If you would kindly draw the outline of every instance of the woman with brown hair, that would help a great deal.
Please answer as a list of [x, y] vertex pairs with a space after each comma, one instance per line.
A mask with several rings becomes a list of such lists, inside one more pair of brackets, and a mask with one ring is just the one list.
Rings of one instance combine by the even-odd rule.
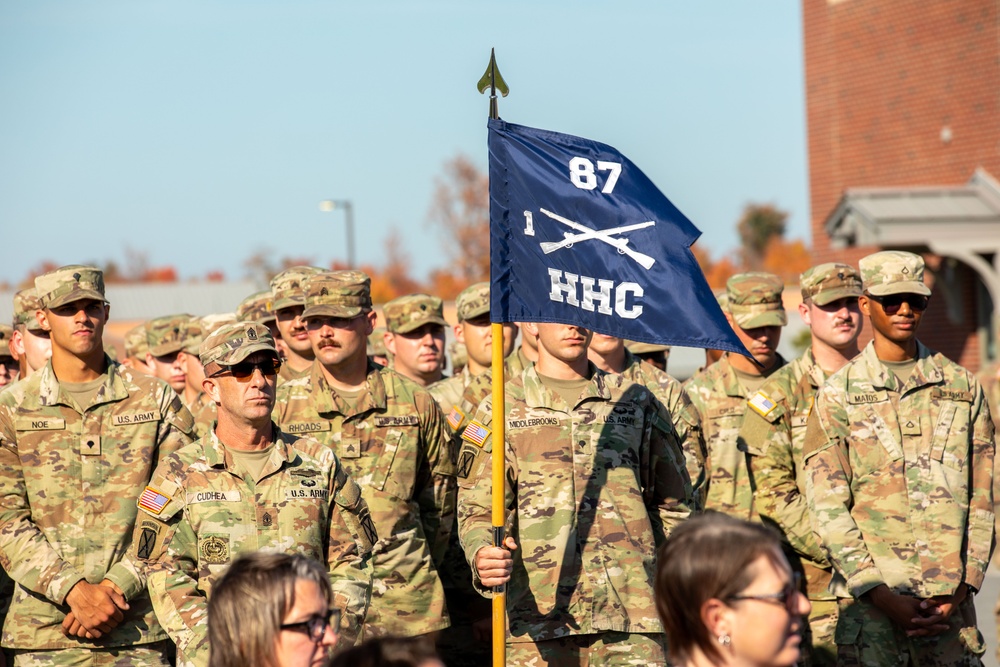
[[767, 527], [711, 512], [686, 521], [672, 532], [660, 553], [656, 583], [657, 607], [664, 626], [672, 663], [678, 667], [727, 667], [741, 665], [776, 667], [794, 665], [799, 658], [803, 615], [808, 614], [810, 606], [781, 550], [779, 538]]
[[208, 607], [208, 624], [210, 647], [209, 667], [318, 667], [327, 665], [330, 650], [336, 645], [339, 622], [339, 609], [331, 609], [332, 595], [328, 574], [324, 567], [305, 556], [266, 552], [254, 552], [236, 559], [213, 588]]

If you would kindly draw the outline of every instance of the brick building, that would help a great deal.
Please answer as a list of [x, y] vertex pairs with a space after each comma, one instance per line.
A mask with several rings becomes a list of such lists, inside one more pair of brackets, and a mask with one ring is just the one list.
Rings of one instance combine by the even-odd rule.
[[840, 260], [856, 264], [860, 257], [880, 249], [905, 249], [925, 255], [935, 293], [920, 332], [921, 340], [967, 367], [977, 370], [986, 358], [997, 356], [995, 304], [1000, 303], [1000, 183], [1000, 87], [1000, 0], [803, 0], [812, 238], [815, 262]]

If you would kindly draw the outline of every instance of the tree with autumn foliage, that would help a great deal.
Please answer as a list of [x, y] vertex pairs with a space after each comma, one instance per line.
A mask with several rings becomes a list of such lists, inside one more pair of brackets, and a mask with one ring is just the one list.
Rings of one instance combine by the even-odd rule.
[[[460, 284], [464, 286], [490, 278], [489, 183], [488, 175], [478, 168], [465, 156], [459, 155], [444, 164], [444, 175], [436, 179], [434, 197], [428, 216], [430, 224], [443, 230], [445, 234], [445, 252], [448, 262], [447, 268], [438, 273], [438, 282], [445, 284]], [[447, 280], [444, 273], [453, 274]]]

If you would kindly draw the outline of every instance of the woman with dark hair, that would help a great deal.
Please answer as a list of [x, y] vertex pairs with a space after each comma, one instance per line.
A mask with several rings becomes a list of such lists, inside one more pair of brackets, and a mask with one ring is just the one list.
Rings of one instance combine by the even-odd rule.
[[214, 587], [208, 605], [208, 626], [210, 646], [209, 667], [319, 667], [328, 664], [330, 650], [336, 645], [339, 622], [339, 609], [331, 609], [332, 595], [328, 572], [322, 565], [302, 555], [265, 552], [254, 552], [236, 559]]
[[672, 532], [660, 553], [656, 583], [657, 608], [663, 623], [673, 664], [680, 667], [755, 665], [769, 667], [794, 665], [799, 658], [803, 617], [810, 611], [810, 602], [800, 591], [799, 584], [781, 550], [779, 538], [770, 529], [718, 513], [711, 512], [688, 520]]

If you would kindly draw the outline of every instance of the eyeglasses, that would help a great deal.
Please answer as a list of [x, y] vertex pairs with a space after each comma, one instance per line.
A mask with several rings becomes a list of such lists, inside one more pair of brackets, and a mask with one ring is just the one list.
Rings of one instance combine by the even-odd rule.
[[800, 593], [800, 587], [801, 577], [799, 573], [793, 573], [792, 581], [779, 593], [770, 594], [748, 595], [737, 595], [729, 596], [727, 600], [732, 601], [753, 600], [780, 604], [785, 606], [786, 610], [793, 614], [798, 613], [798, 596]]
[[213, 378], [225, 375], [231, 375], [239, 381], [247, 381], [252, 375], [254, 370], [258, 370], [265, 376], [275, 375], [280, 370], [281, 362], [277, 357], [269, 357], [257, 362], [244, 361], [225, 367], [209, 376]]
[[335, 632], [339, 629], [341, 614], [341, 609], [333, 608], [335, 609], [329, 609], [325, 615], [314, 615], [305, 620], [300, 622], [283, 624], [278, 627], [281, 629], [302, 632], [306, 633], [313, 642], [319, 642], [323, 637], [328, 627], [332, 627]]
[[903, 302], [908, 303], [912, 311], [917, 312], [922, 312], [927, 308], [929, 301], [929, 296], [907, 293], [897, 294], [881, 296], [865, 293], [870, 299], [879, 303], [886, 314], [891, 316], [897, 314], [901, 307]]

